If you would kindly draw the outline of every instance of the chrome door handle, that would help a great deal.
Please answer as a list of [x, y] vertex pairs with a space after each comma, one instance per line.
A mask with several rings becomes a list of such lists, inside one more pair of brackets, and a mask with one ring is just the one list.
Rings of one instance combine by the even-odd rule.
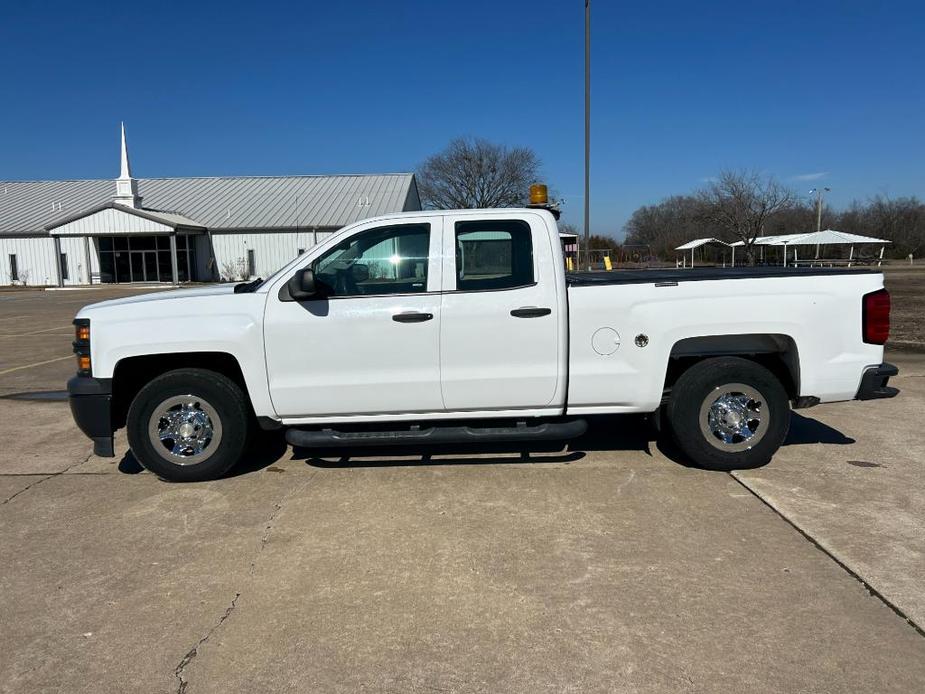
[[417, 323], [431, 320], [434, 316], [430, 313], [404, 312], [392, 316], [392, 320], [401, 323]]
[[523, 307], [516, 309], [510, 311], [511, 315], [515, 317], [526, 318], [542, 317], [551, 314], [552, 310], [551, 308], [543, 307]]

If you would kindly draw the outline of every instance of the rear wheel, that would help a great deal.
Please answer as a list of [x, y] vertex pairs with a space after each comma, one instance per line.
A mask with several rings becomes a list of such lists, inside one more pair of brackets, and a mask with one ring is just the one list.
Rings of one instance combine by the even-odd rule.
[[767, 463], [782, 444], [789, 428], [790, 412], [787, 393], [777, 377], [761, 365], [739, 357], [722, 357], [701, 361], [683, 373], [673, 387], [666, 412], [673, 439], [684, 454], [700, 467], [726, 471], [759, 467]]
[[129, 445], [137, 460], [146, 468], [161, 477], [173, 481], [200, 481], [218, 478], [239, 461], [246, 447], [251, 421], [249, 409], [245, 395], [235, 382], [221, 374], [203, 369], [182, 369], [168, 372], [154, 379], [140, 390], [129, 408], [126, 424]]

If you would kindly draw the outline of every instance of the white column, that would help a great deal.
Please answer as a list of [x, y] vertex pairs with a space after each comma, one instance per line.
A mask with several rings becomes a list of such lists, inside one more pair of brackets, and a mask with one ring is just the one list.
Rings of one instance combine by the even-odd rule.
[[90, 246], [91, 240], [89, 236], [84, 236], [84, 261], [86, 276], [86, 281], [87, 285], [92, 285], [91, 255]]
[[60, 239], [58, 236], [54, 236], [53, 241], [54, 245], [55, 261], [56, 272], [57, 286], [62, 287], [64, 283], [61, 262], [61, 250]]
[[171, 256], [172, 278], [173, 285], [178, 285], [178, 264], [176, 238], [176, 232], [172, 232], [170, 235], [170, 248]]

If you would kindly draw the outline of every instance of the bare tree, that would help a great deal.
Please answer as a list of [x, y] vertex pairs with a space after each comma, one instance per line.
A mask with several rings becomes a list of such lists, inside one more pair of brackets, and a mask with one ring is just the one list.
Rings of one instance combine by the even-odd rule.
[[712, 229], [702, 213], [703, 206], [697, 197], [685, 195], [669, 197], [655, 204], [642, 206], [635, 211], [624, 227], [627, 245], [648, 245], [652, 253], [662, 258], [674, 258], [676, 247], [695, 238], [722, 235]]
[[762, 233], [764, 225], [775, 213], [795, 205], [796, 198], [793, 192], [770, 177], [766, 178], [756, 172], [740, 171], [723, 171], [717, 180], [700, 192], [699, 196], [704, 206], [702, 213], [711, 224], [743, 244], [747, 263], [752, 266], [755, 262], [754, 245], [755, 239]]
[[903, 257], [908, 254], [917, 255], [925, 245], [925, 206], [916, 197], [903, 197], [893, 199], [879, 195], [870, 200], [865, 210], [866, 222], [873, 235], [887, 238], [893, 242], [892, 249], [893, 255]]
[[480, 139], [457, 138], [450, 143], [445, 150], [425, 160], [416, 173], [420, 196], [424, 207], [440, 209], [506, 207], [525, 205], [529, 198], [529, 186], [539, 178], [540, 160], [532, 149], [522, 147], [510, 148]]

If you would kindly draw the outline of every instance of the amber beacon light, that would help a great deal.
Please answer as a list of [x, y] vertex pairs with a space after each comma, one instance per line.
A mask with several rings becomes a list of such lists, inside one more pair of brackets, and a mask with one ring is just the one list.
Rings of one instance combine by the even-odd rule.
[[548, 204], [548, 194], [547, 185], [538, 183], [530, 185], [530, 203], [533, 205], [543, 205]]

